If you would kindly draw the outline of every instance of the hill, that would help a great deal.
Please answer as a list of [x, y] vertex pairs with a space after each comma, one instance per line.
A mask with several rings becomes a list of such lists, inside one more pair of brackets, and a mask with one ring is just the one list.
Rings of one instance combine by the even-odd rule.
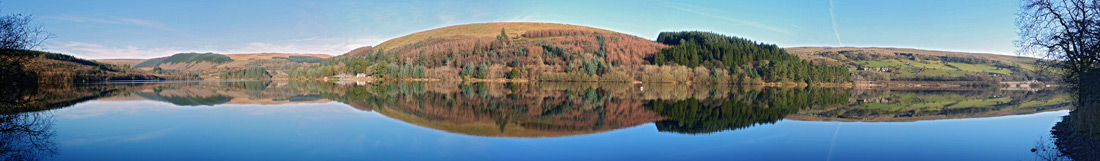
[[0, 66], [3, 66], [3, 80], [14, 81], [23, 81], [35, 83], [50, 84], [83, 83], [112, 80], [153, 80], [176, 79], [186, 79], [192, 76], [184, 75], [176, 75], [158, 74], [140, 71], [136, 71], [123, 66], [101, 63], [93, 61], [76, 58], [72, 56], [62, 54], [25, 50], [2, 50], [0, 56]]
[[[343, 55], [322, 61], [319, 65], [302, 68], [291, 73], [291, 77], [310, 78], [357, 75], [385, 79], [412, 79], [490, 81], [560, 81], [583, 82], [652, 82], [675, 83], [747, 83], [760, 84], [766, 82], [845, 82], [846, 78], [822, 77], [831, 73], [847, 77], [847, 71], [842, 68], [828, 68], [803, 62], [774, 45], [754, 42], [750, 40], [704, 32], [684, 32], [700, 35], [707, 35], [707, 39], [695, 39], [691, 43], [704, 45], [678, 47], [680, 41], [654, 41], [631, 35], [596, 28], [566, 24], [513, 22], [509, 23], [482, 23], [451, 26], [419, 32], [386, 41], [377, 46], [358, 48]], [[672, 59], [688, 50], [672, 50], [712, 46], [734, 47], [738, 49], [718, 52], [729, 56], [730, 65], [689, 64], [657, 62], [666, 56], [654, 57], [660, 53], [670, 53], [668, 57]], [[702, 60], [702, 62], [722, 64], [720, 60]], [[768, 72], [773, 71], [793, 71], [803, 69], [808, 72]], [[780, 73], [783, 75], [765, 75], [760, 73]], [[818, 71], [819, 75], [809, 75], [810, 71]], [[732, 70], [735, 64], [741, 70]], [[673, 33], [661, 33], [667, 37]]]
[[218, 64], [227, 62], [232, 61], [229, 57], [223, 55], [211, 53], [180, 53], [168, 57], [158, 58], [147, 60], [134, 66], [139, 68], [142, 67], [154, 67], [166, 64], [195, 63], [207, 63]]
[[845, 65], [853, 70], [853, 79], [860, 81], [1025, 81], [1034, 80], [1048, 82], [1057, 80], [1058, 76], [1048, 71], [1043, 71], [1043, 60], [1035, 58], [1010, 56], [991, 54], [970, 53], [893, 48], [865, 48], [843, 47], [797, 47], [785, 49], [803, 59], [823, 64]]
[[119, 65], [124, 66], [128, 66], [132, 67], [137, 65], [147, 60], [145, 59], [96, 59], [92, 61], [95, 61], [101, 63]]
[[[76, 103], [68, 100], [83, 100], [87, 97], [105, 92], [111, 92], [107, 90], [90, 90], [86, 92], [82, 90], [70, 90], [75, 84], [88, 83], [95, 83], [113, 80], [154, 80], [177, 79], [191, 79], [196, 77], [185, 75], [176, 75], [158, 74], [134, 70], [130, 68], [76, 58], [72, 56], [61, 54], [27, 50], [0, 50], [0, 103], [0, 111], [4, 111], [16, 109], [40, 109], [39, 103], [52, 104], [58, 103], [65, 104], [65, 102]], [[23, 105], [36, 106], [24, 108]]]
[[748, 39], [706, 32], [690, 31], [692, 32], [662, 32], [656, 41], [675, 46], [655, 54], [654, 64], [676, 64], [691, 67], [703, 66], [712, 69], [725, 69], [733, 71], [729, 74], [735, 74], [734, 78], [762, 80], [768, 82], [803, 82], [807, 83], [822, 82], [837, 83], [850, 82], [849, 72], [846, 67], [842, 66], [815, 64], [801, 60], [798, 56], [793, 55], [776, 45], [757, 42]]
[[[641, 65], [649, 63], [644, 58], [669, 46], [639, 37], [596, 28], [572, 25], [547, 23], [482, 23], [451, 26], [419, 32], [386, 41], [375, 47], [366, 47], [353, 50], [348, 53], [323, 62], [319, 66], [303, 69], [293, 75], [300, 77], [324, 77], [342, 74], [363, 73], [378, 77], [401, 79], [438, 79], [457, 80], [462, 78], [479, 79], [539, 78], [544, 76], [544, 72], [569, 73], [590, 80], [599, 80], [598, 74], [613, 72], [610, 65]], [[587, 69], [586, 73], [580, 74], [581, 69]]]
[[[108, 63], [123, 66], [131, 66], [140, 70], [158, 73], [171, 73], [194, 74], [206, 79], [255, 79], [261, 77], [226, 77], [229, 75], [246, 75], [244, 72], [255, 71], [262, 71], [265, 73], [247, 73], [247, 75], [273, 75], [275, 77], [286, 78], [285, 71], [302, 66], [319, 63], [322, 59], [332, 57], [331, 55], [323, 54], [296, 54], [274, 53], [236, 54], [196, 53], [180, 53], [166, 57], [147, 59], [107, 59], [95, 60], [98, 62]], [[272, 78], [269, 76], [263, 79]], [[278, 73], [282, 73], [281, 77]]]
[[607, 30], [584, 26], [550, 23], [509, 22], [502, 23], [483, 23], [460, 25], [451, 26], [424, 31], [414, 33], [404, 36], [385, 41], [374, 47], [375, 49], [384, 50], [389, 50], [430, 39], [441, 38], [447, 38], [482, 37], [493, 38], [499, 35], [502, 29], [509, 35], [520, 36], [529, 31], [556, 30], [584, 31], [592, 32], [615, 33]]

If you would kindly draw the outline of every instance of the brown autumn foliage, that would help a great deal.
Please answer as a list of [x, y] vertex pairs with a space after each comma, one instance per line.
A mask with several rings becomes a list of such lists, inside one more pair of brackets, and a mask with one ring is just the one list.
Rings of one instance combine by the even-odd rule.
[[352, 57], [359, 56], [364, 56], [369, 54], [373, 51], [373, 47], [371, 46], [363, 46], [365, 47], [360, 47], [352, 50], [345, 54], [348, 56], [354, 56]]
[[[602, 96], [607, 97], [606, 91], [600, 90], [593, 84], [565, 84], [561, 87], [538, 87], [528, 84], [521, 84], [514, 88], [504, 84], [464, 84], [468, 90], [484, 97], [455, 95], [458, 91], [451, 93], [439, 93], [429, 92], [419, 95], [396, 95], [392, 97], [394, 104], [375, 104], [352, 102], [347, 103], [358, 109], [376, 111], [389, 117], [419, 125], [447, 131], [480, 136], [531, 137], [549, 137], [577, 135], [630, 127], [665, 119], [644, 105], [647, 101], [639, 99], [610, 99], [586, 100], [577, 98]], [[518, 99], [536, 101], [514, 101]]]
[[[371, 47], [363, 47], [349, 52], [348, 56], [362, 56], [383, 53], [398, 64], [413, 65], [422, 65], [429, 68], [448, 66], [459, 68], [467, 64], [502, 64], [510, 67], [541, 65], [566, 65], [592, 61], [601, 61], [614, 65], [637, 65], [648, 64], [645, 58], [669, 46], [635, 36], [626, 34], [595, 31], [554, 29], [528, 31], [521, 36], [498, 39], [494, 37], [454, 36], [428, 38], [418, 42], [398, 47], [382, 52], [373, 51]], [[556, 71], [565, 71], [563, 67]]]

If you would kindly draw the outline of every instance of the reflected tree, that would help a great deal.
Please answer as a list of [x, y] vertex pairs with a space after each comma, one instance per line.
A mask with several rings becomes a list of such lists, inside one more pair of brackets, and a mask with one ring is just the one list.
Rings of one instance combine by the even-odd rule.
[[820, 89], [814, 88], [792, 89], [768, 88], [761, 91], [749, 91], [741, 93], [733, 93], [728, 96], [703, 100], [691, 99], [675, 101], [652, 100], [651, 104], [654, 111], [669, 119], [655, 123], [659, 131], [693, 134], [718, 132], [728, 130], [734, 130], [761, 124], [772, 124], [799, 110], [816, 106], [846, 104], [850, 95], [850, 90], [842, 89]]
[[47, 112], [26, 112], [28, 113], [8, 114], [4, 114], [0, 115], [0, 160], [41, 160], [56, 155], [59, 151], [56, 144], [53, 140], [54, 132], [52, 126], [53, 122], [51, 114]]

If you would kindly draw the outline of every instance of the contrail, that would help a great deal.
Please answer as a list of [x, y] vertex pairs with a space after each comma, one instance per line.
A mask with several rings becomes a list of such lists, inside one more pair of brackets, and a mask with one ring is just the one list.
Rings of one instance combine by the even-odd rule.
[[843, 43], [842, 42], [839, 34], [837, 22], [835, 16], [833, 0], [829, 0], [829, 10], [832, 23], [832, 27], [834, 31], [835, 37], [836, 35], [837, 43], [842, 46], [843, 46]]
[[840, 126], [841, 124], [838, 122], [837, 126], [834, 132], [834, 134], [831, 141], [829, 150], [828, 154], [827, 159], [826, 161], [831, 161], [832, 155], [835, 148], [836, 142], [837, 137], [839, 132]]
[[656, 1], [662, 3], [671, 4], [669, 5], [664, 5], [667, 7], [692, 13], [703, 16], [705, 16], [727, 21], [746, 25], [772, 31], [790, 35], [792, 32], [782, 28], [771, 26], [756, 22], [737, 19], [729, 17], [721, 16], [708, 13], [692, 9], [681, 7], [680, 6], [690, 7], [700, 9], [709, 9], [709, 8], [687, 4], [675, 3], [674, 2]]

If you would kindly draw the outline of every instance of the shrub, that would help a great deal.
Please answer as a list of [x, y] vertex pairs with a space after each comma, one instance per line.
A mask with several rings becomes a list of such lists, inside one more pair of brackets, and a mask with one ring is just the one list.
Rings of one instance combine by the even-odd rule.
[[570, 82], [595, 82], [600, 80], [597, 76], [592, 76], [585, 73], [575, 72], [544, 72], [539, 74], [536, 80], [543, 81], [547, 81]]
[[514, 68], [509, 72], [508, 78], [512, 79], [516, 79], [519, 78], [519, 71]]
[[623, 72], [619, 72], [617, 71], [615, 72], [610, 72], [605, 74], [600, 77], [600, 81], [605, 82], [632, 82], [634, 81], [633, 77]]

